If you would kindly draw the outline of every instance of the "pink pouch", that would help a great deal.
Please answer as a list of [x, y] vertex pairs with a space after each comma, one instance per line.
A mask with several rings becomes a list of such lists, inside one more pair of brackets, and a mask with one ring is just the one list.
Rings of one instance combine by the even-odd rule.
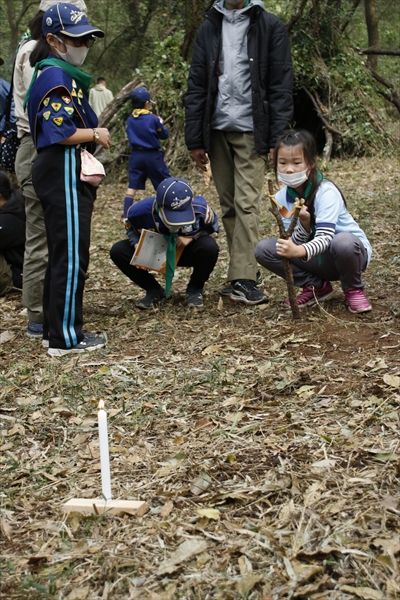
[[81, 168], [80, 179], [96, 187], [99, 185], [102, 179], [105, 175], [104, 165], [98, 160], [90, 153], [86, 150], [84, 148], [81, 152]]

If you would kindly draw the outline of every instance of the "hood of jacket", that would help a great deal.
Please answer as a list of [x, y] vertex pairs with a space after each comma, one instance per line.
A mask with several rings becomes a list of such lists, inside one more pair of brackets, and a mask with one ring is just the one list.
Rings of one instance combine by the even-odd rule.
[[96, 84], [94, 87], [95, 90], [101, 92], [105, 92], [103, 91], [107, 90], [107, 87], [105, 86], [100, 84]]
[[217, 0], [213, 6], [214, 9], [223, 14], [224, 17], [228, 20], [233, 20], [237, 19], [237, 14], [239, 10], [241, 14], [246, 12], [255, 6], [258, 6], [265, 10], [265, 6], [263, 0], [250, 0], [249, 4], [245, 7], [241, 9], [236, 9], [230, 10], [225, 7], [225, 0]]

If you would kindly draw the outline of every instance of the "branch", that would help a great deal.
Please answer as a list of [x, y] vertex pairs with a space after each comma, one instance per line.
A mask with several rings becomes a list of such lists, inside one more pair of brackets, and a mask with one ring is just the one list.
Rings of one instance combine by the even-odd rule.
[[[296, 300], [296, 296], [293, 273], [292, 267], [289, 258], [281, 257], [284, 269], [290, 305], [293, 319], [300, 319], [300, 310]], [[269, 210], [276, 218], [279, 230], [280, 237], [283, 239], [288, 239], [296, 224], [301, 206], [300, 205], [295, 209], [288, 231], [285, 230], [281, 214], [273, 200], [271, 200], [271, 206]], [[273, 183], [269, 178], [268, 182], [269, 196], [274, 197]]]
[[340, 28], [340, 32], [343, 33], [347, 27], [359, 4], [361, 0], [353, 0], [353, 4], [348, 14], [345, 19]]
[[302, 89], [305, 91], [310, 98], [320, 119], [328, 130], [340, 136], [344, 135], [337, 129], [331, 125], [329, 123], [323, 116], [319, 107], [313, 95], [304, 87]]
[[293, 15], [287, 27], [288, 32], [290, 32], [299, 19], [302, 17], [305, 7], [308, 1], [309, 0], [302, 0], [301, 4], [296, 14]]
[[371, 55], [383, 55], [396, 56], [400, 56], [400, 49], [383, 49], [371, 47], [359, 51], [360, 54]]
[[373, 77], [380, 83], [390, 90], [391, 94], [385, 94], [384, 92], [380, 92], [383, 96], [397, 108], [400, 113], [400, 98], [398, 94], [395, 90], [394, 85], [389, 81], [383, 77], [374, 70], [370, 69]]

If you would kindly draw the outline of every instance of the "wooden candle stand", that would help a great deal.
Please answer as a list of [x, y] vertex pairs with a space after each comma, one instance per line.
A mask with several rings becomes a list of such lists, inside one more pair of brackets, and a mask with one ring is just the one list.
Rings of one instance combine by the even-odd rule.
[[72, 498], [62, 506], [63, 512], [68, 513], [75, 512], [85, 514], [109, 514], [116, 515], [124, 513], [140, 517], [146, 513], [148, 509], [146, 502], [142, 501], [138, 501], [110, 500], [106, 501], [103, 499], [82, 499]]

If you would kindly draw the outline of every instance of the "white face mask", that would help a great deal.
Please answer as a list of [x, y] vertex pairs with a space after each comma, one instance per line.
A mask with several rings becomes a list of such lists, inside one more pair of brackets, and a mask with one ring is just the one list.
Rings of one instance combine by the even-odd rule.
[[290, 187], [294, 188], [298, 187], [307, 181], [308, 177], [308, 167], [306, 169], [300, 172], [289, 174], [282, 173], [278, 171], [278, 180], [284, 184]]
[[77, 67], [82, 65], [86, 58], [89, 49], [85, 46], [78, 47], [68, 45], [56, 36], [54, 36], [57, 40], [65, 45], [67, 51], [64, 53], [57, 49], [57, 51], [60, 57], [61, 58], [70, 64]]

